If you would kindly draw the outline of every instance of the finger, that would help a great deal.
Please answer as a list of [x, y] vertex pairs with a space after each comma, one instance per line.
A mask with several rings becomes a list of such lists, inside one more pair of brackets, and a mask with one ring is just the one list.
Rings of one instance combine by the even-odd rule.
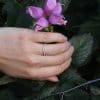
[[62, 64], [58, 66], [50, 66], [38, 68], [34, 69], [35, 68], [31, 69], [33, 68], [29, 69], [29, 75], [28, 76], [32, 79], [36, 78], [39, 79], [44, 79], [42, 78], [47, 77], [56, 76], [60, 74], [69, 67], [69, 66], [71, 62], [71, 57], [69, 60]]
[[45, 32], [40, 32], [33, 34], [33, 30], [32, 32], [31, 30], [29, 35], [31, 36], [29, 37], [31, 41], [38, 43], [45, 43], [58, 42], [65, 42], [67, 39], [65, 36], [59, 33], [55, 33]]
[[59, 82], [59, 80], [57, 76], [53, 76], [46, 79], [46, 80], [54, 82]]
[[45, 77], [38, 79], [43, 81], [44, 80], [55, 82], [59, 82], [59, 80], [57, 76], [51, 76], [49, 77]]
[[34, 79], [30, 78], [30, 79], [35, 80], [44, 81], [45, 80], [53, 82], [59, 82], [59, 80], [57, 76], [52, 76], [48, 78], [46, 77], [47, 78], [42, 77], [44, 78], [40, 77], [41, 78], [37, 77], [39, 78], [32, 78]]
[[37, 60], [39, 64], [38, 63], [39, 67], [40, 67], [50, 66], [59, 65], [63, 63], [69, 59], [71, 58], [69, 57], [71, 57], [74, 50], [73, 47], [71, 47], [68, 49], [69, 50], [59, 55], [53, 56], [37, 56], [36, 54], [35, 59], [33, 54], [33, 57], [31, 53], [30, 57], [31, 63], [33, 61], [34, 64], [34, 59]]
[[69, 42], [67, 41], [63, 43], [54, 44], [50, 44], [46, 45], [45, 43], [44, 47], [44, 51], [47, 56], [56, 56], [62, 54], [68, 50], [71, 46]]
[[[48, 56], [52, 56], [60, 54], [66, 52], [71, 46], [69, 42], [67, 41], [63, 43], [51, 44], [42, 44], [36, 43], [32, 46], [31, 47], [31, 52], [33, 49], [33, 53], [34, 52], [39, 55], [43, 55], [43, 49], [44, 47], [45, 54]], [[34, 49], [34, 48], [35, 48], [36, 49]]]

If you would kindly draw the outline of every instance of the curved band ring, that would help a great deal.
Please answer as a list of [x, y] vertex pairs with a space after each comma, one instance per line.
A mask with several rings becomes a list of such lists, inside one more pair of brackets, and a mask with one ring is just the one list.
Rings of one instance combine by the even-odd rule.
[[42, 52], [43, 56], [46, 56], [45, 48], [46, 44], [43, 44], [42, 50], [43, 54]]

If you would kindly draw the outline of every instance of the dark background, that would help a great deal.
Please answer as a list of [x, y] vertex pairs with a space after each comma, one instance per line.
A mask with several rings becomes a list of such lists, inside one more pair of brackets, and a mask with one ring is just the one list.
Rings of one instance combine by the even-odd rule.
[[[100, 78], [100, 0], [72, 0], [72, 1], [69, 6], [67, 11], [65, 11], [64, 16], [65, 14], [67, 21], [68, 19], [68, 23], [66, 27], [62, 26], [55, 26], [55, 31], [61, 32], [62, 33], [68, 37], [70, 39], [71, 37], [86, 34], [91, 34], [93, 36], [94, 42], [93, 49], [92, 53], [91, 58], [87, 64], [85, 64], [77, 70], [83, 78], [87, 80], [87, 81], [92, 80], [98, 78]], [[29, 83], [23, 83], [25, 82], [21, 80], [19, 83], [19, 81], [15, 83], [11, 84], [3, 85], [5, 86], [0, 86], [0, 98], [4, 98], [5, 94], [10, 95], [10, 94], [11, 93], [7, 92], [9, 88], [10, 86], [10, 88], [14, 93], [17, 97], [21, 97], [28, 96], [33, 91], [32, 89], [30, 90], [28, 85], [27, 84]], [[0, 27], [4, 27], [6, 25], [7, 17], [7, 12], [4, 10], [2, 10], [4, 5], [4, 3], [0, 0]], [[98, 88], [97, 90], [99, 91], [99, 99], [98, 98], [94, 99], [91, 98], [91, 94], [89, 90], [91, 88], [88, 88], [88, 94], [89, 98], [84, 100], [99, 100], [100, 100], [100, 82], [96, 83], [95, 82], [95, 86], [99, 87]], [[18, 22], [15, 26], [17, 27], [25, 27], [23, 26], [24, 25], [20, 26]], [[1, 91], [5, 89], [7, 89], [6, 93], [2, 92]], [[14, 99], [8, 99], [11, 100], [22, 100], [20, 99], [16, 99], [12, 97]], [[4, 99], [0, 99], [1, 100], [9, 100], [6, 98]], [[8, 25], [14, 27], [14, 25], [12, 24]], [[73, 100], [74, 99], [66, 98], [69, 100]], [[22, 99], [25, 100], [32, 100], [30, 99]], [[38, 86], [37, 85], [35, 82], [34, 85]], [[77, 92], [76, 95], [78, 95]], [[49, 100], [51, 100], [50, 98]], [[75, 100], [77, 100], [76, 98]], [[2, 74], [1, 75], [2, 77]], [[74, 98], [74, 95], [73, 96]]]

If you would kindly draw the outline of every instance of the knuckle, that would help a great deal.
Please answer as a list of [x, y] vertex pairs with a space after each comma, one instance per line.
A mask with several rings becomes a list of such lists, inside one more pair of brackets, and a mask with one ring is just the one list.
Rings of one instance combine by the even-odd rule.
[[58, 33], [57, 36], [61, 41], [66, 41], [67, 39], [68, 38], [63, 35], [64, 34]]
[[71, 46], [69, 42], [67, 42], [63, 44], [62, 49], [65, 51], [67, 51]]
[[67, 40], [66, 45], [67, 49], [71, 47], [70, 41], [69, 43]]
[[28, 70], [27, 68], [26, 75], [30, 78], [35, 78], [35, 76], [33, 71], [30, 67]]
[[28, 63], [33, 66], [39, 66], [40, 64], [39, 60], [35, 59], [33, 59], [29, 58]]
[[26, 75], [29, 77], [33, 76], [32, 75], [32, 73], [29, 67], [26, 71]]
[[[62, 44], [62, 49], [61, 50], [65, 51], [69, 48], [67, 44], [65, 43]], [[61, 48], [61, 47], [60, 46], [60, 48]], [[60, 50], [60, 49], [59, 48], [59, 50]]]
[[47, 41], [47, 40], [49, 37], [51, 35], [44, 32], [43, 34], [42, 32], [42, 39], [46, 41]]
[[68, 62], [67, 60], [65, 63], [64, 63], [56, 67], [55, 71], [57, 76], [58, 75], [60, 74], [70, 66], [72, 59], [71, 57]]
[[61, 66], [57, 66], [56, 69], [56, 75], [59, 75], [62, 71], [62, 67]]
[[65, 66], [67, 68], [70, 66], [72, 59], [71, 57], [66, 63]]
[[41, 77], [39, 73], [37, 73], [37, 69], [32, 68], [28, 68], [26, 75], [30, 78], [28, 79], [32, 79], [37, 80]]
[[70, 58], [69, 60], [64, 63], [60, 66], [61, 68], [61, 72], [62, 72], [68, 68], [70, 66], [72, 59]]
[[24, 29], [23, 32], [22, 31], [19, 37], [20, 40], [26, 40], [28, 37], [28, 33], [27, 35]]
[[62, 56], [59, 56], [57, 60], [58, 64], [60, 64], [64, 63], [64, 62], [66, 58], [66, 56], [64, 55], [60, 55]]
[[44, 33], [44, 38], [46, 39], [52, 35], [50, 34]]
[[59, 60], [59, 63], [62, 64], [65, 60], [64, 56], [63, 58], [62, 56]]
[[58, 35], [56, 38], [61, 42], [65, 41], [64, 40], [63, 36], [62, 35]]
[[72, 56], [73, 52], [74, 52], [74, 48], [71, 46], [69, 51], [68, 54], [69, 57]]

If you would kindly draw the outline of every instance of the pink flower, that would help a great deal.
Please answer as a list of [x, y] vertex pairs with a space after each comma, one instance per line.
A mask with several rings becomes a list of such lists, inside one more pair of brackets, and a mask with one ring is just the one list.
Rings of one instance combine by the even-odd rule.
[[58, 15], [62, 13], [62, 7], [61, 3], [57, 2], [59, 3], [56, 3], [56, 5], [54, 9], [53, 9], [51, 13], [55, 14], [59, 14]]
[[51, 11], [55, 8], [57, 3], [56, 0], [46, 0], [44, 7], [45, 14], [46, 13], [48, 13], [46, 14], [51, 13]]
[[67, 21], [63, 19], [65, 18], [61, 15], [59, 15], [51, 14], [49, 18], [50, 25], [51, 24], [56, 25], [54, 24], [61, 25], [66, 25]]
[[27, 13], [31, 14], [29, 15], [31, 16], [36, 20], [35, 25], [35, 31], [38, 31], [43, 29], [47, 27], [48, 27], [48, 26], [53, 24], [54, 25], [66, 25], [67, 21], [66, 21], [61, 13], [62, 13], [62, 4], [61, 3], [56, 1], [57, 0], [46, 0], [45, 5], [44, 3], [44, 8], [43, 9], [38, 7], [32, 6], [28, 6], [27, 9]]
[[49, 25], [48, 20], [46, 18], [42, 17], [36, 21], [35, 25], [36, 27], [35, 26], [35, 31], [38, 31], [43, 29], [44, 28], [48, 27]]
[[38, 19], [44, 16], [44, 12], [42, 8], [32, 6], [28, 6], [27, 10], [25, 11], [31, 15], [29, 16], [31, 16], [36, 19]]

